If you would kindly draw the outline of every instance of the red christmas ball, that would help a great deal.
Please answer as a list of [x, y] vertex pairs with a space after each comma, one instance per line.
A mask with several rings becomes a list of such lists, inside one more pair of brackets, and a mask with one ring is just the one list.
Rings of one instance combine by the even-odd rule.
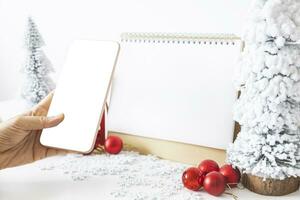
[[123, 143], [121, 138], [117, 136], [108, 136], [106, 140], [105, 141], [104, 145], [105, 151], [111, 154], [117, 154], [121, 151], [123, 147]]
[[199, 165], [198, 167], [203, 173], [208, 174], [210, 172], [215, 171], [219, 171], [219, 167], [217, 163], [215, 161], [211, 160], [203, 160]]
[[182, 181], [185, 187], [189, 189], [194, 191], [198, 191], [203, 185], [204, 177], [205, 177], [204, 173], [199, 170], [199, 169], [195, 167], [191, 167], [184, 171], [184, 172], [182, 176]]
[[204, 185], [204, 190], [210, 194], [215, 196], [219, 196], [224, 193], [225, 189], [226, 182], [224, 176], [219, 172], [214, 171], [207, 174], [204, 180], [203, 187]]
[[223, 165], [220, 169], [220, 172], [225, 178], [227, 184], [231, 187], [236, 187], [240, 180], [240, 173], [238, 169], [237, 168], [233, 168], [232, 165], [228, 164]]

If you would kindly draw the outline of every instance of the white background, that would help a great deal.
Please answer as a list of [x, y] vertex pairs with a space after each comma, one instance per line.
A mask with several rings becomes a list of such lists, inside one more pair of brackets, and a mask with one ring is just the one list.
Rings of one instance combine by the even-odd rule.
[[[52, 62], [56, 71], [53, 78], [56, 79], [64, 60], [68, 44], [75, 39], [111, 39], [116, 40], [121, 32], [189, 32], [212, 33], [235, 33], [239, 35], [251, 0], [136, 0], [0, 0], [0, 100], [4, 100], [12, 98], [18, 95], [21, 82], [20, 69], [24, 62], [24, 57], [23, 41], [25, 24], [28, 14], [33, 17], [46, 43], [45, 51], [47, 56]], [[84, 81], [85, 77], [78, 81]]]

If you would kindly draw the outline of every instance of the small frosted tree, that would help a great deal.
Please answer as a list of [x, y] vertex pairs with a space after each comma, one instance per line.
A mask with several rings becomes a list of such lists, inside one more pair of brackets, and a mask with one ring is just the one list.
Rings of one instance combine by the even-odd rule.
[[234, 118], [241, 126], [241, 130], [235, 142], [229, 146], [227, 153], [228, 162], [242, 169], [244, 173], [250, 174], [265, 178], [282, 179], [300, 176], [300, 47], [298, 41], [300, 41], [300, 0], [255, 0], [251, 11], [248, 25], [244, 37], [245, 43], [245, 47], [236, 79], [237, 86], [241, 93], [240, 97], [235, 106], [234, 111]]
[[24, 74], [24, 84], [22, 90], [22, 97], [31, 105], [37, 104], [41, 100], [51, 91], [54, 89], [55, 85], [51, 78], [49, 77], [49, 73], [54, 71], [50, 62], [44, 53], [41, 48], [45, 44], [38, 30], [36, 25], [30, 16], [28, 19], [27, 29], [25, 35], [25, 47], [27, 51], [27, 57], [25, 66], [22, 71]]

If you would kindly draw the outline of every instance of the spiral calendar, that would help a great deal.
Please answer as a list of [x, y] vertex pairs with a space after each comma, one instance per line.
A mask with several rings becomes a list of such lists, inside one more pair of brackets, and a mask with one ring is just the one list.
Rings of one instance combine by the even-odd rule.
[[108, 131], [183, 143], [221, 149], [226, 149], [228, 145], [233, 139], [234, 122], [232, 114], [233, 106], [237, 96], [233, 83], [233, 78], [235, 67], [242, 48], [242, 41], [234, 35], [217, 34], [141, 33], [124, 33], [121, 37], [121, 47], [112, 86], [111, 97], [108, 115]]

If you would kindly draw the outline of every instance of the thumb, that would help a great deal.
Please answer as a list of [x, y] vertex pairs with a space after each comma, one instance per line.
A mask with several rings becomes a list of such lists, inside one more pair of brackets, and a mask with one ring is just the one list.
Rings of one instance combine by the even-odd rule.
[[61, 123], [64, 119], [64, 114], [60, 114], [52, 117], [40, 116], [19, 116], [15, 123], [18, 127], [24, 130], [39, 130], [44, 128], [48, 128], [56, 126]]

